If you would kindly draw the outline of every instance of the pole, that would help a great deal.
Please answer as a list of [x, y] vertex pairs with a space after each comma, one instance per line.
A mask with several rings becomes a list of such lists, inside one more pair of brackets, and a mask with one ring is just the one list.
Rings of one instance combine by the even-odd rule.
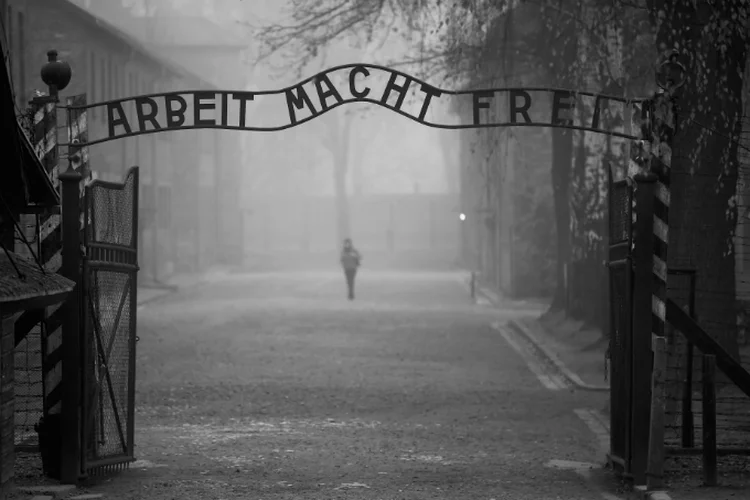
[[[74, 483], [78, 480], [80, 469], [80, 389], [79, 343], [80, 245], [80, 209], [79, 200], [81, 175], [73, 170], [69, 154], [67, 171], [58, 175], [58, 179], [61, 183], [61, 195], [62, 201], [60, 227], [62, 238], [61, 252], [63, 260], [57, 272], [75, 282], [75, 287], [60, 307], [61, 319], [61, 340], [62, 376], [59, 385], [61, 389], [59, 420], [52, 419], [51, 394], [44, 393], [44, 410], [49, 409], [49, 413], [45, 415], [56, 428], [48, 430], [52, 433], [59, 432], [59, 438], [60, 480], [64, 483]], [[48, 87], [49, 96], [45, 101], [51, 104], [56, 127], [56, 111], [59, 100], [59, 91], [64, 90], [70, 82], [72, 75], [71, 65], [57, 59], [58, 54], [56, 50], [47, 51], [48, 60], [41, 70], [40, 77]], [[53, 155], [55, 162], [59, 158], [57, 137], [54, 135]], [[47, 367], [48, 353], [43, 352], [43, 373]], [[57, 464], [52, 468], [57, 469]]]
[[[682, 408], [682, 446], [685, 448], [694, 448], [694, 416], [692, 410], [693, 372], [694, 345], [688, 340], [687, 345], [686, 370], [686, 376], [683, 395]], [[696, 275], [694, 270], [690, 275], [689, 313], [691, 318], [695, 320], [695, 297]]]
[[665, 383], [667, 364], [666, 337], [653, 337], [653, 346], [654, 358], [652, 374], [651, 408], [648, 453], [648, 464], [646, 473], [647, 479], [647, 490], [651, 491], [663, 487], [663, 468], [665, 452], [664, 442], [665, 396]]
[[652, 313], [652, 270], [654, 239], [654, 192], [656, 185], [656, 177], [652, 174], [639, 173], [634, 176], [635, 186], [635, 209], [637, 213], [633, 238], [634, 242], [633, 253], [632, 330], [631, 340], [633, 367], [631, 371], [631, 417], [629, 455], [631, 471], [636, 485], [646, 484], [646, 472], [648, 465], [648, 459], [652, 378], [651, 380], [653, 314]]
[[704, 486], [717, 486], [716, 415], [716, 402], [715, 369], [716, 360], [714, 355], [703, 355], [702, 362], [702, 390], [703, 396], [702, 400], [703, 418], [703, 459], [704, 481]]
[[671, 148], [674, 129], [671, 95], [664, 93], [660, 93], [655, 96], [653, 103], [653, 114], [652, 153], [649, 166], [651, 173], [656, 174], [656, 184], [654, 204], [654, 221], [653, 230], [655, 238], [653, 249], [653, 283], [652, 314], [654, 319], [652, 333], [656, 336], [665, 336], [665, 309], [667, 290], [667, 278], [668, 260], [667, 256], [669, 237], [669, 211], [671, 195], [670, 184]]
[[62, 418], [61, 483], [76, 484], [80, 471], [80, 425], [81, 385], [79, 360], [80, 356], [80, 320], [79, 315], [80, 293], [80, 266], [81, 262], [80, 237], [80, 185], [82, 178], [81, 174], [73, 169], [69, 162], [69, 168], [58, 176], [62, 186], [62, 207], [61, 212], [62, 240], [62, 265], [59, 273], [76, 283], [75, 287], [63, 305], [62, 344], [63, 359], [62, 364], [63, 379], [62, 386]]
[[159, 238], [159, 208], [158, 203], [159, 197], [158, 193], [159, 185], [157, 173], [159, 169], [157, 157], [157, 140], [155, 136], [149, 141], [151, 162], [150, 169], [150, 179], [152, 186], [150, 203], [153, 209], [152, 232], [152, 239], [151, 244], [153, 257], [151, 265], [152, 269], [152, 277], [154, 281], [158, 283], [160, 279], [159, 275], [160, 263]]
[[659, 487], [663, 484], [664, 446], [664, 392], [663, 382], [658, 379], [663, 376], [663, 366], [657, 365], [657, 360], [662, 363], [660, 357], [665, 355], [660, 349], [665, 349], [667, 283], [668, 269], [669, 217], [671, 197], [670, 181], [671, 153], [675, 128], [673, 87], [656, 94], [651, 103], [651, 119], [647, 116], [646, 124], [651, 123], [653, 127], [645, 137], [651, 137], [651, 153], [648, 163], [650, 174], [655, 175], [656, 179], [653, 203], [653, 223], [652, 298], [652, 331], [654, 351], [654, 384], [652, 388], [651, 422], [649, 442], [647, 478], [647, 487], [651, 489]]

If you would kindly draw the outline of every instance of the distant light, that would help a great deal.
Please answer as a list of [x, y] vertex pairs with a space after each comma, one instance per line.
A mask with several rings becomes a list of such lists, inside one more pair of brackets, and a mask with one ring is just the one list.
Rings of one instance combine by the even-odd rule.
[[459, 218], [461, 221], [465, 221], [466, 219], [466, 215], [464, 213], [460, 213]]

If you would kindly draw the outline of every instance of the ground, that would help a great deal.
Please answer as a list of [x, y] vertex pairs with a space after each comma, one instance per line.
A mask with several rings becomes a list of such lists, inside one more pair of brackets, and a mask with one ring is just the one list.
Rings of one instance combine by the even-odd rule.
[[[585, 384], [606, 388], [604, 357], [608, 342], [602, 342], [602, 332], [567, 317], [561, 312], [544, 314], [539, 319], [523, 318], [517, 322], [527, 330], [527, 334], [533, 336], [536, 344], [546, 347]], [[750, 498], [750, 457], [734, 454], [717, 457], [718, 485], [714, 487], [705, 487], [701, 454], [691, 456], [669, 455], [665, 461], [664, 468], [665, 487], [673, 500], [730, 500], [736, 498]], [[747, 448], [750, 441], [750, 415], [747, 397], [743, 395], [737, 397], [724, 389], [717, 401], [719, 407], [717, 429], [719, 448]], [[667, 425], [667, 438], [672, 447], [679, 437], [679, 429]], [[744, 366], [750, 367], [750, 349], [746, 346], [740, 346]], [[696, 401], [693, 407], [696, 414], [696, 422], [700, 422], [698, 415], [701, 411], [700, 401]], [[696, 440], [701, 440], [701, 430], [699, 426], [696, 433]], [[604, 403], [602, 413], [608, 414], [608, 403]], [[728, 413], [721, 414], [721, 404]]]
[[508, 320], [539, 316], [540, 305], [505, 302], [498, 307], [473, 302], [460, 273], [369, 273], [365, 269], [358, 278], [356, 301], [346, 301], [344, 277], [338, 273], [244, 274], [224, 276], [145, 305], [138, 310], [136, 448], [137, 462], [115, 476], [90, 483], [86, 491], [104, 493], [107, 499], [300, 499], [438, 499], [581, 500], [611, 498], [614, 486], [600, 466], [604, 463], [602, 444], [587, 423], [587, 411], [605, 406], [607, 393], [577, 391], [561, 382], [518, 335], [503, 327]]

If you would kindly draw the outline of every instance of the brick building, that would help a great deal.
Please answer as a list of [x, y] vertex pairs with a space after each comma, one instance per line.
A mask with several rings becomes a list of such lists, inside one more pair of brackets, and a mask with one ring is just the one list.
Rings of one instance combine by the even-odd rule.
[[[202, 229], [216, 227], [219, 219], [218, 183], [210, 183], [214, 195], [209, 199], [199, 195], [206, 172], [219, 172], [222, 164], [220, 144], [216, 132], [191, 130], [135, 137], [92, 146], [89, 151], [90, 167], [99, 178], [119, 179], [131, 165], [141, 166], [140, 221], [140, 282], [164, 280], [175, 271], [198, 271], [216, 263], [215, 247], [222, 246], [218, 236], [208, 246], [201, 236]], [[89, 103], [142, 94], [175, 90], [214, 89], [212, 83], [157, 53], [140, 41], [101, 18], [67, 0], [2, 0], [3, 11], [7, 14], [11, 45], [11, 70], [19, 108], [24, 108], [35, 89], [45, 89], [38, 75], [49, 48], [59, 50], [60, 57], [73, 67], [72, 83], [61, 93], [63, 97], [86, 93]], [[95, 139], [105, 134], [105, 117], [102, 110], [91, 109], [88, 116], [89, 136]]]

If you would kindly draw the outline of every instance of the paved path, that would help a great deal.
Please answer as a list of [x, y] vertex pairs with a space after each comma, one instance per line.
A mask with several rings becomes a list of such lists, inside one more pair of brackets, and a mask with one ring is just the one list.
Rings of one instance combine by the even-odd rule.
[[90, 488], [111, 498], [266, 499], [329, 499], [338, 498], [453, 500], [585, 500], [618, 498], [600, 491], [606, 482], [604, 473], [586, 466], [603, 464], [602, 448], [593, 430], [602, 425], [588, 409], [601, 407], [605, 397], [573, 391], [550, 365], [535, 356], [522, 337], [503, 327], [506, 320], [540, 313], [534, 307], [511, 304], [498, 308], [473, 303], [459, 274], [370, 274], [365, 270], [359, 278], [357, 301], [346, 301], [343, 276], [325, 273], [236, 275], [215, 279], [143, 306], [139, 311], [136, 440], [137, 463], [115, 479]]

